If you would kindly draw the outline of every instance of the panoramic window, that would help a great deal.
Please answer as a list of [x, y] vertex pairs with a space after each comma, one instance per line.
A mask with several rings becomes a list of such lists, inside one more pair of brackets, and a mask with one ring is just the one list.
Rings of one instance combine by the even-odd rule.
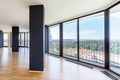
[[29, 33], [27, 32], [20, 32], [19, 35], [19, 46], [22, 47], [29, 47]]
[[21, 44], [21, 34], [19, 32], [19, 47]]
[[8, 46], [8, 33], [3, 33], [3, 46]]
[[24, 33], [21, 33], [21, 46], [24, 46], [24, 41], [25, 37], [24, 39]]
[[76, 59], [77, 57], [77, 20], [73, 20], [68, 22], [63, 23], [63, 55], [66, 57], [71, 57]]
[[29, 42], [30, 44], [30, 36], [29, 35], [30, 35], [28, 31], [28, 36], [27, 35], [28, 41], [27, 45], [28, 44], [27, 46], [29, 47], [30, 46]]
[[81, 61], [89, 63], [100, 66], [104, 67], [104, 13], [97, 13], [99, 14], [95, 14], [90, 16], [84, 17], [79, 19], [79, 35], [80, 33], [79, 38], [80, 38], [79, 41], [79, 57]]
[[59, 25], [53, 25], [55, 26], [50, 26], [49, 29], [49, 53], [58, 54], [58, 56], [60, 52], [58, 51], [60, 51], [59, 48], [59, 42], [60, 44], [59, 39], [59, 29], [60, 31], [59, 27], [60, 29]]
[[115, 72], [119, 74], [120, 74], [120, 4], [110, 9], [110, 69]]
[[25, 36], [25, 45], [27, 48], [28, 44], [28, 33], [26, 31]]

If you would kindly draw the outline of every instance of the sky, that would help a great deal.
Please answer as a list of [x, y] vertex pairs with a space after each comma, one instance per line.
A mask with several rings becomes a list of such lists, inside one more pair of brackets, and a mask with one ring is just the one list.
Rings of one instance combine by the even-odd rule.
[[110, 36], [111, 34], [110, 38], [113, 39], [120, 39], [120, 12], [117, 12], [110, 15], [111, 16], [110, 19]]
[[[94, 17], [86, 18], [85, 19], [83, 18], [79, 20], [80, 27], [79, 32], [80, 39], [92, 39], [97, 40], [101, 39], [99, 40], [104, 40], [104, 16], [98, 16]], [[110, 15], [110, 39], [120, 39], [119, 34], [120, 36], [120, 12], [116, 12], [111, 14]], [[63, 39], [77, 39], [77, 21], [73, 20], [75, 21], [68, 22], [63, 24]], [[56, 25], [56, 27], [52, 27], [50, 30], [50, 34], [52, 35], [51, 38], [54, 39], [59, 39], [59, 25]]]

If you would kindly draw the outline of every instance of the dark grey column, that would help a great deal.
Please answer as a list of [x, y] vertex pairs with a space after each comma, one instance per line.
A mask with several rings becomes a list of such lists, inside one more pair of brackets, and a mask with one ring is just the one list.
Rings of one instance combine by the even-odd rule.
[[60, 23], [60, 56], [63, 57], [63, 23]]
[[18, 52], [19, 50], [19, 27], [15, 26], [13, 26], [12, 29], [12, 51], [14, 52]]
[[44, 6], [42, 5], [34, 5], [30, 6], [30, 70], [39, 71], [43, 71], [44, 69], [44, 40], [45, 42], [44, 35], [44, 31], [45, 33], [44, 28], [45, 28], [44, 25]]
[[4, 32], [0, 31], [0, 48], [4, 47], [3, 46], [3, 33]]
[[105, 42], [104, 40], [105, 44], [105, 48], [104, 46], [105, 52], [105, 68], [108, 69], [109, 69], [109, 66], [110, 62], [109, 64], [110, 58], [109, 54], [110, 56], [109, 49], [109, 39], [110, 41], [109, 34], [109, 10], [105, 10], [104, 15], [105, 13], [105, 20], [104, 18], [105, 28]]

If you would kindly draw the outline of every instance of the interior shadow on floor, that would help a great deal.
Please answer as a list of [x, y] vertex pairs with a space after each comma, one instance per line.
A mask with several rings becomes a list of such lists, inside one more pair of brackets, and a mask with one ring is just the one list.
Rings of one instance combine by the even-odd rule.
[[100, 71], [103, 73], [107, 76], [113, 80], [120, 80], [118, 79], [109, 73], [105, 71]]
[[53, 56], [57, 58], [61, 58], [60, 57], [59, 55], [51, 54], [47, 53], [47, 55]]
[[80, 65], [88, 68], [93, 69], [93, 67], [83, 64], [79, 63], [81, 62], [73, 61], [68, 59], [64, 59], [67, 61]]

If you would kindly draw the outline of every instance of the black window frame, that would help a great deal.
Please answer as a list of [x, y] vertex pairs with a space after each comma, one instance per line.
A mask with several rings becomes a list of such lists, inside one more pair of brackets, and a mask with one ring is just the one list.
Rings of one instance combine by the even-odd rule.
[[[110, 23], [109, 24], [110, 20], [109, 18], [110, 18], [109, 14], [110, 16], [109, 10], [110, 12], [110, 9], [114, 7], [119, 4], [120, 4], [120, 1], [119, 1], [114, 4], [105, 9], [95, 12], [85, 15], [77, 17], [71, 19], [56, 23], [51, 25], [47, 25], [48, 27], [59, 24], [60, 26], [60, 56], [63, 57], [64, 57], [63, 55], [63, 23], [77, 19], [77, 40], [78, 44], [77, 42], [78, 46], [77, 48], [79, 49], [79, 27], [80, 29], [79, 24], [79, 18], [81, 18], [92, 15], [99, 13], [104, 12], [104, 49], [105, 53], [104, 51], [105, 55], [105, 63], [103, 68], [107, 69], [120, 76], [120, 75], [115, 72], [111, 70], [110, 70], [109, 66], [110, 68], [110, 58], [109, 54], [110, 56], [109, 47], [110, 47], [109, 42], [110, 38], [109, 35], [110, 35], [109, 31]], [[77, 61], [79, 61], [79, 50], [77, 50], [78, 57]], [[88, 64], [96, 66], [98, 65], [96, 65], [88, 63], [85, 64]], [[49, 31], [48, 29], [48, 33], [49, 35]], [[47, 43], [48, 45], [48, 41], [47, 39]], [[69, 58], [67, 57], [65, 57], [65, 58]], [[97, 66], [100, 67], [101, 67], [101, 66]], [[71, 59], [70, 57], [69, 59]], [[73, 58], [72, 60], [74, 60]]]

